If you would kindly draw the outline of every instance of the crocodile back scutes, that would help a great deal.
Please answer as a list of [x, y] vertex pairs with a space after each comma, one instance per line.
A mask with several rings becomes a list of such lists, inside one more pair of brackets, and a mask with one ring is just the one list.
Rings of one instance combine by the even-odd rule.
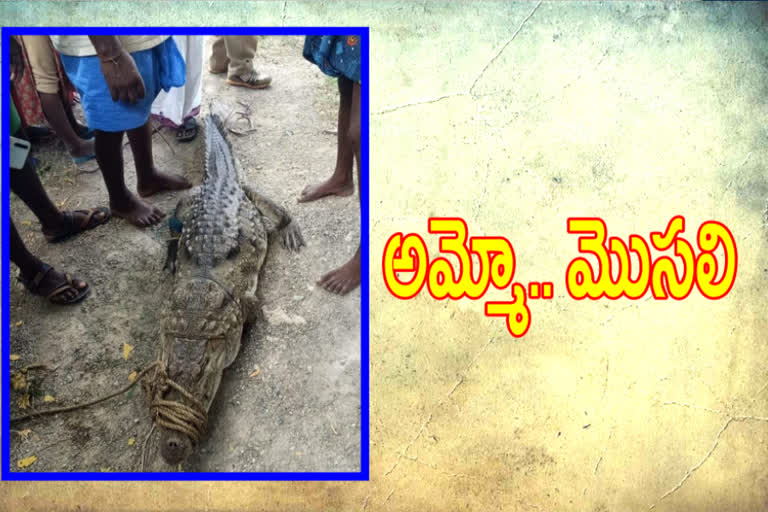
[[205, 174], [198, 194], [193, 203], [188, 221], [185, 225], [185, 244], [192, 258], [202, 267], [214, 267], [238, 248], [239, 218], [240, 205], [245, 199], [240, 183], [235, 160], [231, 145], [226, 137], [223, 124], [217, 115], [208, 115], [205, 121]]

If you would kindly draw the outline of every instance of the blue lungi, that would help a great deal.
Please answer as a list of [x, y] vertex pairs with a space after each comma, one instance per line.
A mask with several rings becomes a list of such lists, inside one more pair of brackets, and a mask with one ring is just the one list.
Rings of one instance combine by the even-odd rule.
[[361, 82], [361, 55], [362, 51], [360, 37], [353, 35], [348, 36], [306, 36], [303, 55], [306, 59], [315, 64], [328, 76], [336, 77], [343, 76], [356, 82]]
[[108, 86], [101, 70], [101, 63], [98, 56], [77, 57], [61, 55], [63, 66], [70, 80], [76, 88], [81, 98], [81, 102], [89, 128], [109, 132], [116, 132], [134, 129], [143, 126], [149, 119], [152, 104], [161, 90], [167, 91], [174, 87], [184, 86], [186, 73], [185, 62], [171, 36], [162, 43], [149, 49], [131, 53], [145, 86], [145, 96], [134, 104], [113, 100]]

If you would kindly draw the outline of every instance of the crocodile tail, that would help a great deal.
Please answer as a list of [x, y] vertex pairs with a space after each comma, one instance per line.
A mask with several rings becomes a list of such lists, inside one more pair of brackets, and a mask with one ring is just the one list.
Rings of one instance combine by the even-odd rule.
[[229, 148], [230, 152], [232, 152], [232, 145], [227, 133], [224, 123], [219, 114], [215, 113], [210, 113], [209, 117], [222, 137], [222, 138]]

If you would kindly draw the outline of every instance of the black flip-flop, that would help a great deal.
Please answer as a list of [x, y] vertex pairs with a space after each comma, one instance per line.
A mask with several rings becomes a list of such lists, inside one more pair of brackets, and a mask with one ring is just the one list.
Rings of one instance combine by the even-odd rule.
[[54, 137], [54, 132], [49, 128], [45, 126], [28, 126], [24, 128], [24, 130], [30, 142], [34, 143], [46, 141]]
[[[67, 211], [62, 213], [69, 219], [67, 225], [63, 228], [55, 232], [43, 230], [43, 234], [49, 243], [57, 243], [88, 230], [92, 229], [109, 221], [111, 217], [110, 209], [103, 207], [86, 210]], [[74, 213], [82, 213], [86, 217], [80, 222], [76, 223]], [[94, 216], [100, 212], [104, 214], [103, 218], [98, 219]]]
[[198, 133], [198, 125], [196, 121], [193, 117], [191, 117], [184, 120], [183, 124], [177, 129], [176, 136], [176, 140], [180, 142], [187, 142], [191, 141], [195, 139]]
[[[43, 290], [40, 289], [40, 285], [43, 280], [53, 269], [50, 265], [43, 263], [39, 271], [31, 281], [28, 281], [21, 276], [17, 278], [32, 294], [44, 297], [53, 304], [60, 305], [69, 305], [77, 303], [89, 296], [91, 291], [90, 286], [86, 283], [85, 288], [79, 288], [74, 285], [73, 278], [67, 273], [64, 274], [65, 280], [53, 285], [49, 289]], [[78, 294], [69, 300], [56, 300], [56, 297], [69, 290], [73, 290]]]

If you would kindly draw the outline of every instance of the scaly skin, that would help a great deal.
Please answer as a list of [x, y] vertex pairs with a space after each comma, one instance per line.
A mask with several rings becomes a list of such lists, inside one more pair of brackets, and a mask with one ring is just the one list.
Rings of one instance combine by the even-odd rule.
[[[253, 320], [258, 308], [256, 293], [259, 274], [267, 252], [269, 233], [281, 231], [283, 245], [291, 250], [298, 250], [304, 243], [298, 228], [291, 220], [286, 211], [241, 183], [239, 166], [218, 116], [209, 116], [205, 121], [206, 143], [206, 163], [204, 181], [177, 204], [175, 216], [183, 226], [180, 238], [172, 242], [166, 266], [175, 272], [175, 285], [163, 330], [160, 359], [166, 369], [168, 377], [194, 395], [208, 412], [217, 392], [224, 370], [232, 363], [239, 352], [244, 325]], [[187, 458], [196, 447], [194, 442], [185, 434], [161, 426], [161, 454], [168, 464], [177, 464]], [[178, 392], [170, 390], [163, 399], [189, 404]]]

